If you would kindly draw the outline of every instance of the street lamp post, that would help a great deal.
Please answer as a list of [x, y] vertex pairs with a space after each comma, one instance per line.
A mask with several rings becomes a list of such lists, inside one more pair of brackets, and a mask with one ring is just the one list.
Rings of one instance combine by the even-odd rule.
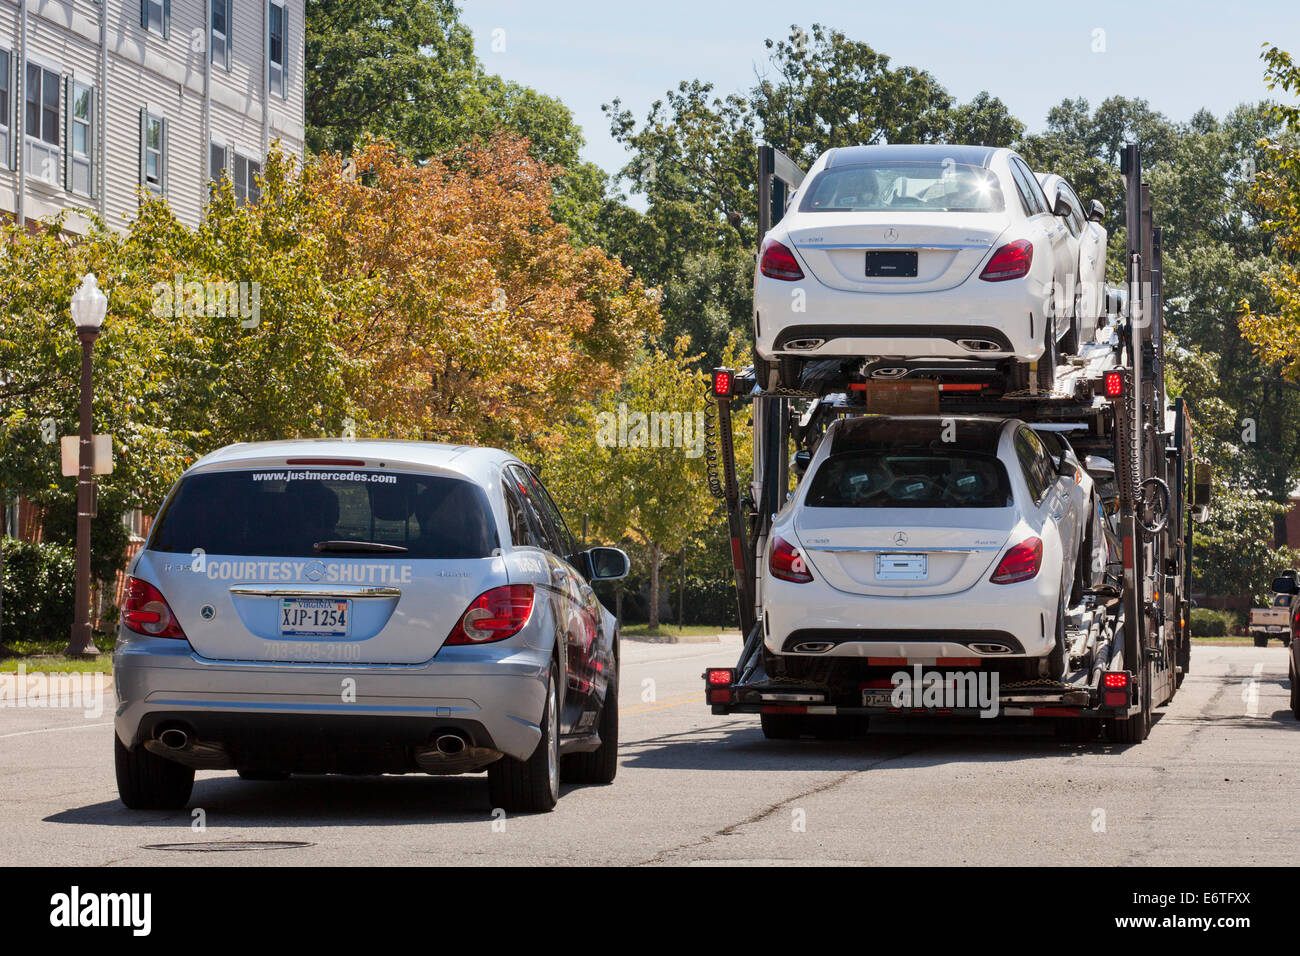
[[90, 524], [94, 493], [93, 430], [92, 402], [93, 394], [92, 365], [92, 350], [106, 312], [107, 296], [99, 289], [95, 275], [87, 273], [71, 299], [71, 313], [82, 348], [80, 387], [80, 414], [77, 501], [77, 523], [75, 617], [66, 654], [70, 656], [93, 656], [100, 653], [93, 642], [90, 616]]

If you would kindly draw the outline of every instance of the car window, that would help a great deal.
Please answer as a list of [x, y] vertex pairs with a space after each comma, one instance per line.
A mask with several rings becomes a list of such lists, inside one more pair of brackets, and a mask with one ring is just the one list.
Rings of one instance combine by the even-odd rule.
[[155, 523], [149, 547], [159, 552], [190, 553], [199, 548], [206, 554], [271, 557], [319, 557], [315, 544], [324, 541], [360, 541], [399, 546], [404, 552], [370, 552], [366, 557], [437, 558], [483, 558], [500, 550], [496, 527], [486, 495], [478, 485], [459, 478], [384, 471], [291, 468], [200, 473], [184, 478], [166, 502]]
[[819, 172], [803, 195], [799, 208], [801, 212], [839, 212], [908, 210], [922, 212], [998, 212], [1004, 209], [1002, 193], [996, 176], [981, 167], [950, 162], [866, 163], [829, 168]]
[[509, 490], [523, 510], [523, 517], [526, 524], [526, 530], [521, 528], [529, 545], [559, 554], [561, 545], [553, 527], [548, 521], [532, 487], [531, 476], [518, 465], [509, 465], [507, 469]]
[[502, 485], [512, 543], [518, 547], [545, 547], [545, 538], [538, 519], [530, 510], [517, 486], [516, 480], [506, 471], [502, 477]]
[[554, 530], [561, 549], [558, 553], [567, 557], [572, 555], [578, 550], [575, 541], [568, 529], [565, 519], [552, 498], [535, 474], [529, 472], [529, 477], [535, 494], [548, 521]]
[[813, 508], [1002, 508], [1012, 505], [1010, 486], [1004, 466], [994, 455], [953, 449], [934, 449], [925, 451], [865, 449], [831, 455], [816, 469], [804, 505]]
[[1042, 188], [1025, 163], [1017, 157], [1012, 157], [1010, 161], [1011, 169], [1023, 191], [1025, 199], [1029, 206], [1028, 215], [1033, 215], [1050, 212]]
[[1044, 480], [1044, 474], [1041, 465], [1041, 460], [1045, 455], [1041, 444], [1031, 430], [1023, 426], [1015, 432], [1014, 445], [1018, 461], [1034, 502], [1040, 503], [1051, 483]]
[[1060, 190], [1065, 196], [1072, 208], [1072, 213], [1067, 219], [1067, 223], [1071, 228], [1072, 234], [1077, 237], [1081, 235], [1086, 221], [1083, 215], [1081, 201], [1068, 183], [1061, 181]]

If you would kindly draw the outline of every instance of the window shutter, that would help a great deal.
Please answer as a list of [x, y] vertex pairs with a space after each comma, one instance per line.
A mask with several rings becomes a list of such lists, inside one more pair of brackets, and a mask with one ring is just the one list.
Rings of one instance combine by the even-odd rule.
[[161, 126], [160, 133], [160, 184], [162, 195], [166, 198], [168, 191], [169, 142], [168, 144], [169, 122], [164, 117], [160, 122]]
[[20, 65], [17, 56], [10, 52], [10, 88], [11, 92], [10, 139], [10, 151], [9, 164], [10, 168], [17, 170], [20, 156], [20, 145], [23, 141], [25, 134], [23, 104], [19, 102], [19, 94], [26, 95], [25, 90], [20, 90], [19, 84], [20, 76]]
[[91, 198], [98, 198], [98, 187], [97, 178], [99, 162], [99, 149], [98, 138], [99, 134], [98, 113], [98, 88], [91, 86], [89, 96], [89, 111], [88, 149], [90, 154], [89, 173], [90, 178], [89, 191]]
[[163, 38], [167, 40], [170, 36], [170, 0], [163, 0]]
[[62, 134], [62, 177], [65, 190], [71, 191], [73, 187], [72, 162], [71, 156], [72, 150], [72, 129], [73, 81], [72, 76], [65, 74], [62, 79], [62, 109], [63, 113]]
[[148, 0], [140, 0], [140, 23], [141, 27], [147, 30], [148, 28]]
[[147, 109], [141, 108], [139, 118], [139, 161], [138, 180], [141, 188], [147, 188], [146, 169], [146, 143]]

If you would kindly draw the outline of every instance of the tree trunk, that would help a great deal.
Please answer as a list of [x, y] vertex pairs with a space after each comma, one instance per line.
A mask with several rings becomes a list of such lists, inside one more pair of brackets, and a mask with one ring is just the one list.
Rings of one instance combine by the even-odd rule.
[[679, 582], [679, 588], [678, 615], [677, 624], [679, 628], [684, 627], [684, 598], [686, 567], [686, 552], [683, 548]]
[[657, 629], [659, 624], [660, 567], [660, 548], [658, 544], [650, 543], [650, 587], [649, 610], [649, 628], [652, 632]]

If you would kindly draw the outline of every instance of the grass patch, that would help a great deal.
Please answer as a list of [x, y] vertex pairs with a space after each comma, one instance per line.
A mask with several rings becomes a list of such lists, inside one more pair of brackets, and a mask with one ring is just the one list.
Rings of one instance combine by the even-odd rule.
[[670, 624], [661, 624], [658, 628], [651, 630], [647, 624], [624, 625], [621, 631], [622, 635], [630, 637], [687, 637], [710, 636], [731, 632], [736, 633], [735, 629], [717, 625], [691, 625], [681, 626]]
[[0, 673], [15, 673], [20, 663], [25, 665], [27, 672], [73, 672], [77, 673], [112, 672], [112, 653], [116, 640], [116, 635], [95, 633], [94, 641], [101, 653], [96, 658], [69, 657], [62, 654], [67, 645], [67, 640], [51, 641], [9, 640], [0, 646]]

